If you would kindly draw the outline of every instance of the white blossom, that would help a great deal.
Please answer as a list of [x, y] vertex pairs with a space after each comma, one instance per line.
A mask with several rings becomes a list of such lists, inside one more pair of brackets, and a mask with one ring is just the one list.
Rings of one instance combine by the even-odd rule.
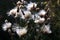
[[34, 21], [36, 23], [43, 23], [45, 20], [45, 18], [41, 18]]
[[24, 11], [26, 17], [31, 16], [31, 12], [29, 11]]
[[24, 19], [30, 17], [31, 17], [31, 12], [29, 11], [24, 11], [24, 15], [25, 14], [24, 16], [23, 14], [21, 18]]
[[16, 33], [20, 36], [22, 36], [26, 34], [27, 33], [27, 29], [25, 28], [19, 28], [21, 29], [16, 29]]
[[35, 16], [35, 21], [33, 22], [38, 23], [43, 23], [45, 20], [45, 18], [41, 18], [37, 13]]
[[17, 4], [20, 4], [22, 2], [18, 1]]
[[5, 31], [9, 28], [10, 28], [12, 24], [10, 22], [4, 21], [6, 22], [2, 25], [2, 29]]
[[[20, 8], [18, 13], [17, 10], [18, 10], [17, 7], [14, 8], [7, 13], [9, 17], [10, 15], [14, 17], [17, 17], [22, 15], [21, 9]], [[15, 15], [16, 16], [14, 16], [14, 15]]]
[[27, 32], [27, 27], [29, 26], [22, 27], [15, 23], [12, 27], [13, 32], [16, 32], [19, 37], [20, 37], [26, 34]]
[[17, 8], [15, 8], [11, 10], [7, 13], [9, 16], [17, 13]]
[[30, 2], [27, 6], [26, 6], [28, 10], [32, 10], [30, 9], [33, 8], [33, 5], [36, 9], [37, 5], [38, 4]]
[[52, 33], [52, 31], [50, 29], [50, 25], [49, 24], [47, 25], [43, 25], [43, 27], [41, 28], [44, 33]]
[[38, 14], [41, 16], [42, 14], [44, 16], [47, 12], [44, 10], [40, 10]]
[[45, 21], [45, 18], [41, 18], [39, 19], [41, 24], [42, 23]]

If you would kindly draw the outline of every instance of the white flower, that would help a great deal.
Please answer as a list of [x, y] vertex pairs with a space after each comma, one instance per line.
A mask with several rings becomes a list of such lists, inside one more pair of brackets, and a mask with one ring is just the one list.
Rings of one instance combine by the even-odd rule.
[[12, 24], [10, 22], [6, 22], [2, 25], [2, 29], [5, 31], [9, 28], [10, 28]]
[[31, 16], [31, 12], [29, 11], [24, 11], [26, 17]]
[[38, 4], [30, 2], [27, 6], [26, 6], [28, 10], [32, 10], [30, 9], [33, 8], [33, 5], [36, 9], [37, 5]]
[[45, 18], [41, 18], [38, 14], [35, 14], [35, 21], [33, 22], [38, 23], [43, 23], [45, 20]]
[[45, 21], [45, 18], [41, 18], [39, 19], [41, 24], [42, 23]]
[[37, 19], [33, 22], [38, 23], [43, 23], [45, 20], [45, 18], [39, 18], [41, 19]]
[[44, 16], [47, 12], [44, 10], [39, 10], [41, 11], [37, 14], [42, 15]]
[[44, 33], [52, 33], [52, 31], [50, 29], [50, 25], [48, 24], [49, 25], [45, 25], [41, 28]]
[[22, 15], [21, 18], [24, 19], [25, 19], [24, 15]]
[[31, 12], [29, 11], [24, 11], [24, 14], [26, 15], [22, 15], [21, 19], [22, 18], [23, 19], [31, 17]]
[[25, 28], [19, 28], [21, 29], [16, 29], [16, 33], [20, 36], [22, 36], [26, 34], [27, 33], [27, 29]]
[[17, 8], [15, 8], [11, 10], [8, 12], [8, 15], [12, 15], [17, 13]]
[[21, 16], [21, 12], [20, 9], [18, 13], [17, 11], [17, 7], [14, 8], [7, 13], [9, 17], [11, 14], [11, 16], [16, 17]]
[[22, 2], [18, 1], [17, 4], [20, 4]]
[[15, 23], [12, 27], [13, 32], [16, 32], [19, 37], [20, 37], [26, 34], [27, 32], [27, 27], [29, 26], [23, 27], [22, 27]]

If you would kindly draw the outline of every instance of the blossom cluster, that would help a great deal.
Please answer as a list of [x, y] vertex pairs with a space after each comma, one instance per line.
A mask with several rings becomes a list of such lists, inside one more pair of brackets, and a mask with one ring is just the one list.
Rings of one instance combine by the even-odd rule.
[[[13, 8], [13, 9], [10, 10], [9, 12], [7, 12], [7, 15], [13, 17], [15, 19], [15, 22], [13, 23], [10, 22], [6, 18], [5, 23], [2, 25], [2, 28], [4, 31], [8, 31], [9, 32], [9, 29], [10, 31], [16, 32], [17, 35], [20, 36], [20, 37], [28, 33], [28, 29], [31, 30], [31, 28], [34, 29], [35, 28], [36, 31], [40, 32], [40, 31], [44, 33], [48, 33], [49, 34], [52, 33], [51, 29], [50, 29], [50, 23], [49, 20], [52, 19], [47, 14], [49, 14], [48, 11], [45, 10], [45, 9], [41, 9], [39, 7], [37, 7], [38, 3], [35, 2], [30, 2], [29, 3], [23, 0], [17, 2], [17, 4], [16, 7]], [[23, 25], [21, 26], [22, 23], [23, 21]], [[33, 21], [31, 22], [31, 20]], [[47, 22], [47, 25], [46, 22]], [[35, 24], [33, 25], [33, 24]], [[43, 25], [41, 26], [41, 25]], [[22, 26], [24, 26], [22, 27]], [[30, 28], [30, 27], [32, 27]], [[19, 23], [18, 23], [19, 22]], [[31, 24], [30, 23], [31, 23]], [[34, 26], [34, 27], [33, 27]], [[35, 27], [36, 27], [36, 28]], [[37, 29], [38, 28], [38, 29]], [[12, 30], [11, 30], [12, 29]]]

